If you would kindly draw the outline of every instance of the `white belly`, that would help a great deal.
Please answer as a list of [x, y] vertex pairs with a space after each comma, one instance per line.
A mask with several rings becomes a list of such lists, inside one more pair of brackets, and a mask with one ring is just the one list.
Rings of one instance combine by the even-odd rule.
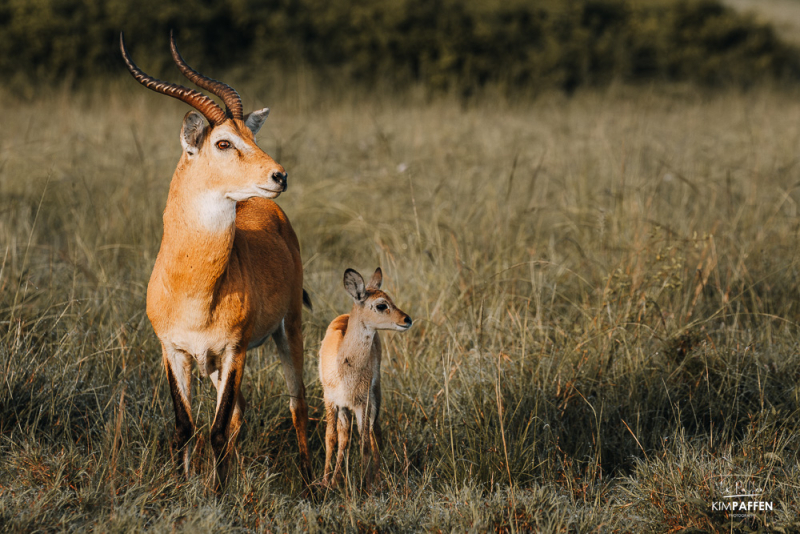
[[219, 368], [221, 364], [221, 358], [236, 346], [238, 339], [231, 339], [212, 330], [208, 329], [201, 331], [191, 331], [183, 330], [179, 332], [172, 332], [167, 337], [175, 350], [191, 356], [196, 361], [201, 375], [205, 378]]
[[354, 411], [358, 411], [364, 408], [367, 400], [367, 396], [370, 388], [371, 376], [360, 373], [351, 377], [343, 376], [338, 384], [332, 387], [324, 387], [325, 399], [340, 408], [347, 408]]

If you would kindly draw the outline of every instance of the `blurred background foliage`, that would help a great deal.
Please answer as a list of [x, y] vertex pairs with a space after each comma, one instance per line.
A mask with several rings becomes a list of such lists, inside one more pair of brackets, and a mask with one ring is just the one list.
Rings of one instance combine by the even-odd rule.
[[175, 80], [166, 46], [170, 29], [176, 29], [183, 54], [193, 64], [221, 76], [220, 70], [246, 77], [265, 69], [303, 67], [330, 79], [369, 86], [379, 81], [402, 87], [418, 83], [431, 89], [466, 93], [489, 83], [512, 89], [558, 88], [569, 91], [582, 86], [601, 86], [613, 81], [687, 81], [705, 85], [746, 85], [767, 80], [793, 80], [800, 77], [800, 61], [795, 50], [780, 39], [770, 25], [714, 1], [698, 0], [533, 0], [399, 0], [379, 2], [364, 0], [142, 0], [134, 3], [123, 0], [5, 0], [0, 3], [0, 77], [16, 86], [121, 76], [124, 71], [118, 49], [118, 32], [125, 31], [134, 58], [146, 71]]

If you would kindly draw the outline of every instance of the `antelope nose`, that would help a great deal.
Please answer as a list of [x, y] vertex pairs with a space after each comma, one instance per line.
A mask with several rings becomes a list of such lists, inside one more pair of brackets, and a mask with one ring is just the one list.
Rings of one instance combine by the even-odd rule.
[[272, 174], [272, 179], [281, 187], [284, 192], [287, 188], [287, 180], [288, 176], [286, 172], [274, 171]]
[[404, 321], [407, 326], [410, 327], [412, 324], [412, 319], [408, 316], [406, 316]]

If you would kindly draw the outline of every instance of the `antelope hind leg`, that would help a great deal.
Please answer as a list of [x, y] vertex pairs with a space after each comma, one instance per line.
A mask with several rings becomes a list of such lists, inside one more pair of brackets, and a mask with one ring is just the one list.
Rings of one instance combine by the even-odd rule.
[[293, 321], [287, 316], [282, 325], [273, 335], [282, 364], [284, 376], [290, 398], [290, 409], [292, 414], [293, 424], [297, 435], [301, 466], [301, 473], [305, 484], [308, 488], [311, 481], [310, 457], [307, 434], [308, 410], [303, 379], [303, 342], [300, 322], [299, 318]]

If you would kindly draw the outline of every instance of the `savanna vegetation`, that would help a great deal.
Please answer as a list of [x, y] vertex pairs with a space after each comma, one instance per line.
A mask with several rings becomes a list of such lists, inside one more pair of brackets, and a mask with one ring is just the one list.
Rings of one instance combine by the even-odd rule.
[[233, 71], [238, 79], [256, 78], [265, 68], [304, 65], [331, 81], [373, 85], [382, 81], [401, 88], [420, 83], [435, 91], [455, 91], [467, 97], [488, 82], [518, 93], [557, 88], [570, 91], [583, 86], [602, 86], [611, 81], [688, 81], [705, 85], [748, 85], [765, 79], [798, 80], [800, 63], [794, 50], [776, 37], [774, 29], [751, 14], [743, 14], [714, 0], [537, 0], [400, 0], [382, 3], [365, 0], [267, 0], [142, 0], [134, 3], [121, 0], [8, 0], [0, 5], [0, 75], [17, 87], [32, 92], [31, 84], [119, 74], [121, 67], [117, 44], [120, 30], [126, 32], [134, 54], [145, 69], [158, 76], [176, 72], [164, 50], [170, 29], [176, 29], [184, 55], [198, 59], [199, 68]]
[[[59, 74], [86, 74], [93, 82], [72, 92], [38, 84], [48, 75], [11, 67], [10, 32], [0, 32], [0, 60], [9, 77], [0, 94], [0, 431], [0, 527], [7, 532], [51, 531], [392, 532], [550, 532], [792, 532], [800, 529], [800, 331], [800, 211], [800, 92], [791, 87], [794, 55], [750, 56], [752, 33], [719, 57], [698, 49], [675, 64], [715, 57], [711, 76], [679, 84], [663, 70], [632, 85], [629, 75], [588, 76], [565, 93], [562, 75], [514, 92], [510, 67], [482, 85], [456, 68], [442, 75], [442, 86], [421, 69], [402, 84], [378, 68], [372, 82], [357, 73], [373, 60], [318, 69], [299, 41], [255, 37], [224, 79], [241, 91], [248, 109], [269, 105], [273, 110], [258, 142], [289, 171], [289, 190], [278, 199], [299, 234], [314, 311], [305, 315], [306, 368], [314, 474], [322, 477], [324, 424], [316, 355], [328, 322], [351, 305], [341, 283], [344, 268], [383, 269], [387, 291], [416, 324], [408, 333], [383, 335], [383, 488], [373, 495], [363, 494], [358, 450], [352, 447], [344, 486], [304, 495], [283, 375], [271, 342], [250, 353], [242, 389], [250, 404], [229, 486], [221, 496], [213, 492], [209, 432], [216, 396], [208, 381], [196, 381], [193, 409], [198, 428], [191, 480], [184, 480], [170, 448], [174, 415], [157, 342], [145, 314], [145, 290], [162, 234], [161, 215], [180, 148], [178, 136], [186, 105], [145, 90], [129, 78], [96, 79], [105, 54], [116, 57], [116, 24], [96, 35], [111, 40], [96, 61]], [[157, 29], [144, 22], [127, 32], [139, 65], [166, 65], [168, 27], [235, 5], [225, 1], [179, 13], [167, 3]], [[225, 59], [199, 38], [214, 29], [180, 29], [184, 56], [212, 76]], [[758, 491], [774, 510], [738, 517], [711, 507], [735, 489]], [[749, 21], [782, 51], [770, 28], [710, 3], [676, 2], [666, 21], [681, 9], [718, 13], [708, 21]], [[655, 1], [635, 3], [574, 2], [559, 17], [593, 6], [623, 8], [620, 21], [667, 5]], [[335, 28], [337, 4], [300, 13], [276, 10], [253, 25], [317, 17]], [[90, 5], [61, 2], [54, 24], [94, 14]], [[13, 1], [0, 5], [0, 26], [19, 22], [24, 5]], [[268, 56], [301, 58], [292, 66], [260, 61], [257, 42], [278, 46]], [[380, 50], [379, 45], [346, 47], [329, 34], [332, 50]], [[596, 33], [593, 50], [626, 34]], [[775, 72], [751, 87], [746, 72]], [[686, 39], [706, 38], [714, 32], [701, 24]], [[41, 17], [54, 10], [55, 2], [42, 1]], [[512, 1], [495, 11], [523, 9]]]
[[[274, 531], [411, 530], [653, 530], [797, 527], [798, 477], [798, 230], [797, 148], [800, 143], [799, 99], [769, 90], [709, 96], [687, 91], [635, 91], [621, 88], [566, 97], [552, 94], [529, 104], [485, 104], [465, 109], [457, 99], [362, 99], [333, 103], [323, 94], [299, 90], [269, 100], [275, 110], [260, 142], [291, 171], [291, 187], [279, 200], [299, 231], [315, 312], [306, 316], [306, 376], [310, 398], [315, 473], [321, 476], [324, 428], [315, 354], [329, 320], [350, 306], [340, 281], [344, 268], [384, 268], [390, 293], [416, 320], [406, 335], [384, 335], [384, 490], [372, 497], [360, 495], [358, 455], [353, 451], [346, 488], [302, 499], [295, 444], [282, 376], [271, 345], [251, 352], [244, 387], [250, 405], [233, 482], [222, 497], [210, 490], [210, 447], [204, 444], [216, 399], [207, 381], [195, 391], [200, 446], [194, 457], [197, 476], [186, 483], [173, 465], [169, 445], [173, 416], [157, 343], [144, 313], [145, 287], [158, 246], [168, 181], [179, 153], [178, 130], [184, 106], [130, 84], [101, 97], [50, 94], [31, 105], [3, 98], [2, 166], [2, 389], [0, 393], [0, 521], [7, 530], [250, 529]], [[730, 479], [760, 485], [776, 508], [744, 522], [709, 511]]]

